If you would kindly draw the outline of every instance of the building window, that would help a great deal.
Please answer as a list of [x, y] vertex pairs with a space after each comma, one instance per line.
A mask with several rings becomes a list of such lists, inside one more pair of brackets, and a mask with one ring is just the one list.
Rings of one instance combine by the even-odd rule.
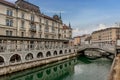
[[46, 25], [48, 25], [48, 20], [46, 20]]
[[48, 35], [45, 35], [45, 38], [48, 38]]
[[21, 32], [21, 37], [24, 37], [24, 32]]
[[13, 20], [9, 19], [6, 19], [6, 25], [9, 26], [13, 26]]
[[54, 36], [52, 36], [52, 39], [54, 39]]
[[34, 21], [34, 17], [35, 18], [33, 14], [31, 16], [31, 21]]
[[35, 34], [34, 36], [34, 33], [31, 33], [31, 38], [34, 38]]
[[12, 16], [13, 15], [13, 11], [11, 10], [7, 10], [7, 14], [8, 16]]
[[40, 19], [40, 23], [42, 23], [41, 17]]
[[12, 31], [6, 30], [6, 36], [12, 36], [13, 32]]
[[9, 35], [9, 31], [7, 29], [6, 31], [6, 36], [8, 36]]
[[24, 27], [25, 22], [23, 21], [21, 21], [21, 28], [25, 28]]
[[49, 32], [49, 29], [47, 25], [45, 28], [45, 32]]
[[40, 33], [40, 37], [41, 39], [41, 35]]
[[24, 19], [25, 14], [22, 12], [21, 14], [21, 18]]
[[39, 29], [41, 32], [42, 28], [42, 27], [43, 26], [39, 25]]
[[54, 26], [54, 22], [52, 22], [52, 32], [54, 32], [55, 31]]

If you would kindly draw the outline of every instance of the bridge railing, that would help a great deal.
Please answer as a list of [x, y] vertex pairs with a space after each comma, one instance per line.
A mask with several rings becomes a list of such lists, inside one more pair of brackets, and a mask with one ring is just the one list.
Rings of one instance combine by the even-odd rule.
[[39, 50], [46, 50], [50, 49], [48, 50], [57, 49], [55, 50], [60, 49], [67, 49], [65, 48], [70, 49], [72, 49], [76, 47], [68, 46], [46, 46], [39, 44], [0, 44], [0, 52], [9, 52], [22, 51], [26, 51]]
[[113, 52], [115, 52], [116, 48], [115, 45], [107, 44], [87, 44], [79, 46], [78, 47], [79, 51], [80, 50], [88, 48], [97, 48], [108, 51]]

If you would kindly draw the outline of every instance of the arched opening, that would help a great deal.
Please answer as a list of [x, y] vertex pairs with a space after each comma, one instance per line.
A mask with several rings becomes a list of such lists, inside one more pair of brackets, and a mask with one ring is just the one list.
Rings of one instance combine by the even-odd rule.
[[67, 67], [67, 63], [66, 62], [65, 67]]
[[43, 54], [44, 53], [40, 52], [37, 54], [37, 58], [43, 58]]
[[67, 52], [67, 50], [65, 50], [65, 55]]
[[48, 76], [51, 72], [51, 69], [47, 69], [46, 72]]
[[43, 70], [41, 73], [40, 71], [37, 75], [38, 78], [42, 78], [43, 76]]
[[10, 62], [13, 63], [22, 61], [21, 60], [21, 59], [20, 55], [16, 54], [14, 55], [10, 58]]
[[49, 50], [46, 55], [46, 57], [52, 56], [51, 55], [50, 51]]
[[0, 65], [4, 64], [4, 58], [0, 56]]
[[52, 69], [56, 72], [57, 71], [57, 67], [55, 67]]
[[62, 50], [60, 50], [59, 54], [63, 54]]
[[59, 66], [61, 70], [63, 67], [62, 65]]
[[71, 53], [71, 49], [69, 49], [69, 53]]
[[53, 55], [57, 55], [57, 51], [54, 51]]
[[28, 53], [25, 58], [27, 60], [32, 60], [33, 58], [33, 54], [32, 53]]

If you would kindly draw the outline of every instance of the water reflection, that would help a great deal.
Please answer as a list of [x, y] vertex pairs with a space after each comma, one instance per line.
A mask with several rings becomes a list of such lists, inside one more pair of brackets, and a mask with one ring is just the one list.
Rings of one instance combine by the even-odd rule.
[[10, 75], [5, 76], [0, 78], [0, 80], [61, 80], [61, 78], [62, 78], [69, 75], [70, 74], [74, 73], [74, 66], [77, 61], [77, 60], [75, 57], [74, 59], [68, 60], [66, 60], [52, 64], [36, 68], [27, 70], [20, 72], [15, 73]]

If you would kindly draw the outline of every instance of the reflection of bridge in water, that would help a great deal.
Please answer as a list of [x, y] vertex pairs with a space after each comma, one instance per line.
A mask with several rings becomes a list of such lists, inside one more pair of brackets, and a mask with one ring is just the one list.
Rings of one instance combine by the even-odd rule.
[[[113, 59], [115, 55], [116, 57], [116, 49], [115, 45], [107, 44], [89, 44], [91, 45], [87, 45], [77, 46], [77, 50], [78, 50], [77, 54], [80, 55], [78, 54], [82, 55], [86, 55], [85, 51], [87, 50], [91, 50], [100, 52], [100, 55], [99, 53], [100, 56], [98, 56], [94, 57], [96, 55], [91, 55], [95, 58], [95, 59], [103, 57], [106, 57], [111, 59], [112, 58]], [[111, 58], [111, 56], [112, 56], [112, 57]]]
[[71, 59], [73, 60], [68, 61], [70, 60], [66, 60], [55, 63], [41, 67], [28, 70], [22, 71], [23, 72], [18, 72], [17, 75], [14, 73], [6, 77], [4, 77], [0, 78], [0, 80], [58, 80], [58, 78], [62, 77], [60, 76], [65, 76], [66, 74], [66, 76], [73, 72], [74, 68], [74, 64], [78, 61], [75, 59]]

